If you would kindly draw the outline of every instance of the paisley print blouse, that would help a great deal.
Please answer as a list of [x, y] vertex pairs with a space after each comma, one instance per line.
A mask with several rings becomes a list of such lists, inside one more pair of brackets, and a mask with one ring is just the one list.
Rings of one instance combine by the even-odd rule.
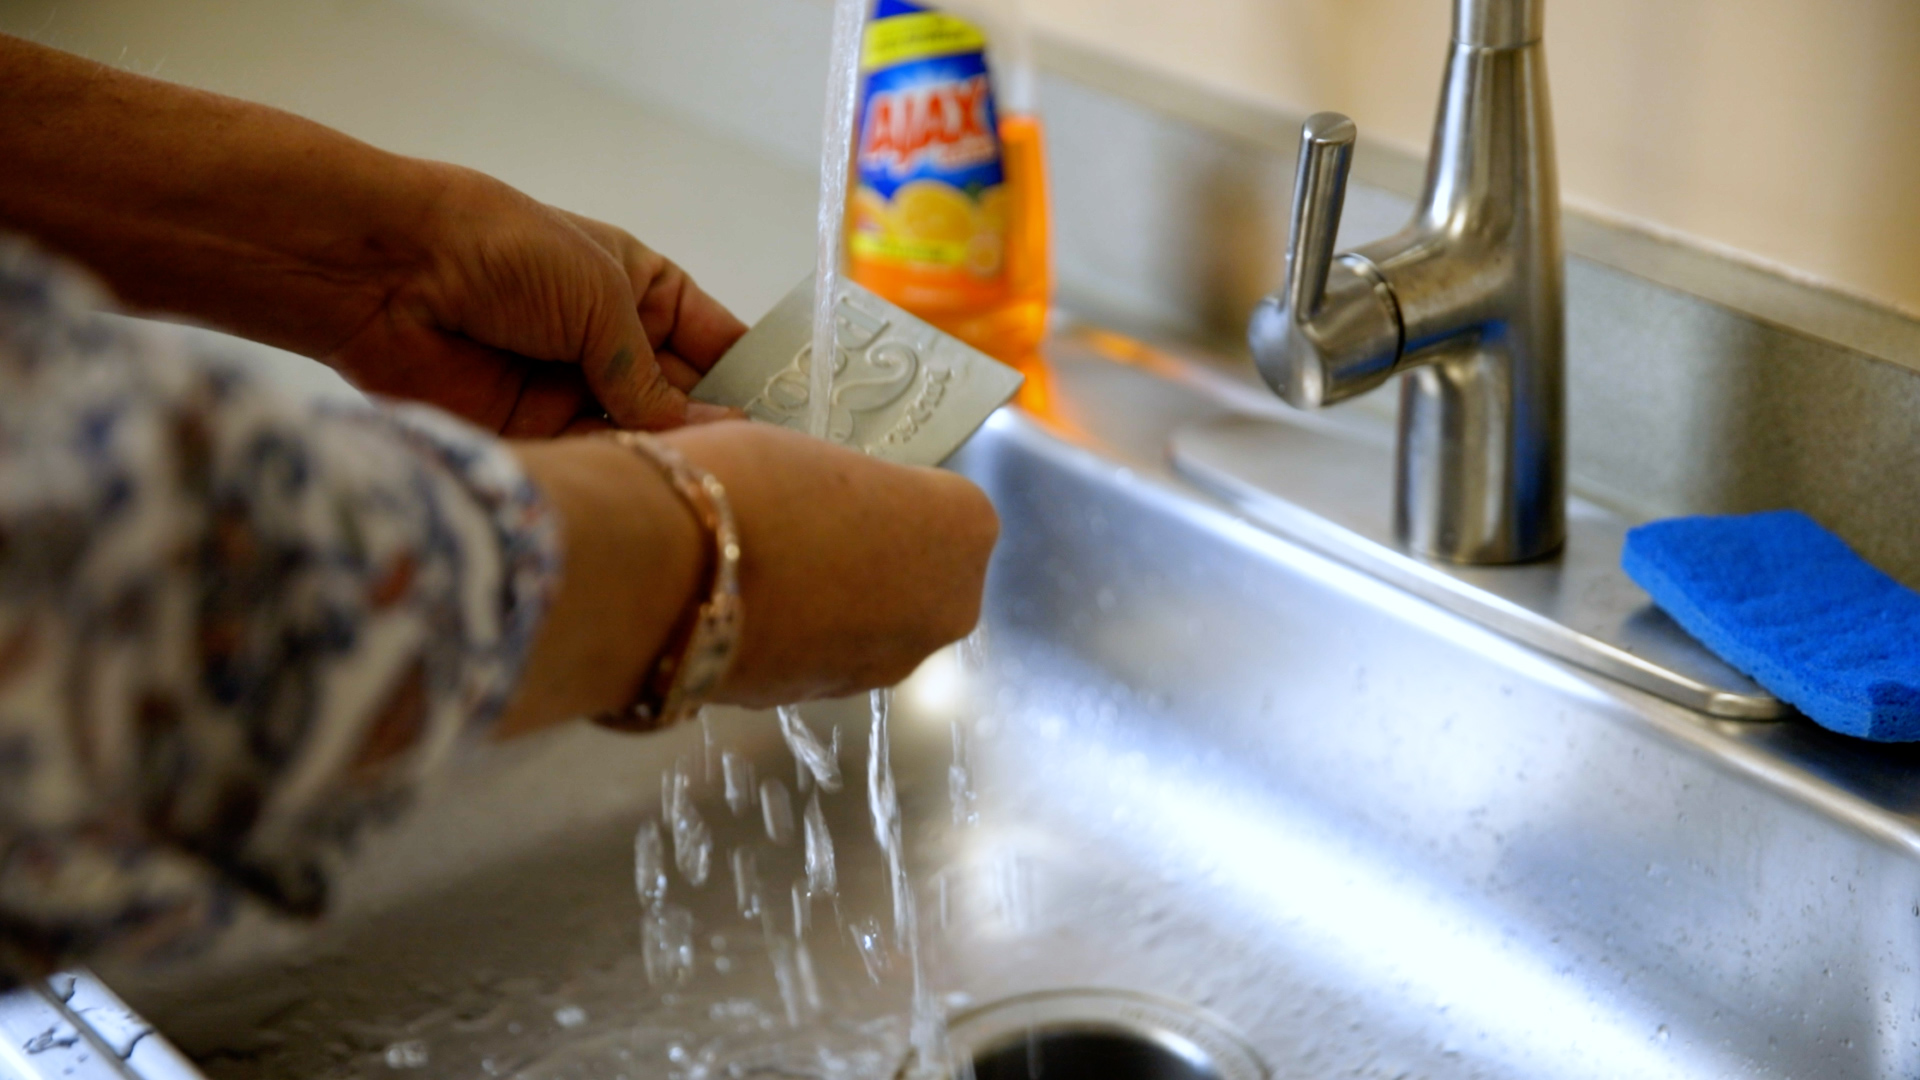
[[0, 235], [0, 970], [110, 952], [150, 958], [202, 942], [248, 896], [288, 913], [312, 915], [325, 906], [329, 873], [359, 826], [392, 813], [449, 748], [488, 725], [509, 695], [558, 572], [557, 527], [533, 486], [497, 440], [431, 409], [385, 404], [316, 406], [281, 396], [243, 370], [190, 354], [163, 326], [98, 316], [108, 301], [87, 277], [19, 240]]

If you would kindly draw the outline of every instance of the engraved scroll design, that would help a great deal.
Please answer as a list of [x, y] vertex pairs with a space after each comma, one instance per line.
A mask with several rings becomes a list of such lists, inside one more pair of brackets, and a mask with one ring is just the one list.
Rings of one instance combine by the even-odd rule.
[[[913, 387], [922, 367], [917, 351], [898, 341], [883, 340], [892, 322], [859, 307], [843, 296], [836, 311], [836, 347], [834, 361], [834, 386], [829, 414], [828, 437], [835, 442], [852, 445], [859, 419], [893, 405]], [[750, 417], [791, 426], [805, 417], [810, 399], [811, 346], [803, 346], [788, 365], [774, 375], [745, 409]]]

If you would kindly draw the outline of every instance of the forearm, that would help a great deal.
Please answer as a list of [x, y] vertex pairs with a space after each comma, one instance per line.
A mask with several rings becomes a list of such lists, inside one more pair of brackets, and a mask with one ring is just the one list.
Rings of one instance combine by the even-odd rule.
[[[178, 313], [308, 355], [325, 356], [379, 310], [389, 281], [400, 281], [427, 257], [421, 238], [451, 170], [393, 155], [289, 113], [125, 72], [0, 34], [0, 202], [0, 227], [24, 232], [90, 266], [126, 301], [146, 309]], [[389, 275], [369, 274], [368, 267], [390, 267]]]
[[551, 603], [513, 700], [495, 730], [502, 738], [575, 717], [616, 710], [636, 699], [642, 680], [690, 604], [705, 567], [703, 537], [690, 512], [656, 469], [622, 446], [598, 439], [515, 444], [516, 455], [560, 519], [564, 557], [560, 588]]

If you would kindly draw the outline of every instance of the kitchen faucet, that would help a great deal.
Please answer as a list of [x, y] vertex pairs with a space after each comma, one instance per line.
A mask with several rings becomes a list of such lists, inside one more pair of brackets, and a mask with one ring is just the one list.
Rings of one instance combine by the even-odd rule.
[[[1309, 117], [1302, 131], [1284, 287], [1257, 306], [1248, 333], [1259, 370], [1274, 390], [1296, 408], [1317, 409], [1403, 377], [1395, 450], [1251, 414], [1208, 418], [1173, 433], [1168, 450], [1180, 473], [1235, 504], [1252, 519], [1509, 638], [1676, 702], [1723, 718], [1770, 719], [1785, 714], [1785, 705], [1688, 636], [1619, 569], [1629, 519], [1566, 493], [1563, 254], [1555, 161], [1542, 44], [1543, 0], [1456, 0], [1451, 45], [1424, 189], [1412, 222], [1397, 234], [1338, 255], [1335, 244], [1356, 135], [1353, 121], [1332, 112]], [[1395, 493], [1390, 514], [1380, 494], [1390, 478]]]
[[1456, 0], [1451, 48], [1421, 202], [1411, 223], [1396, 235], [1336, 256], [1335, 242], [1356, 135], [1354, 122], [1337, 113], [1318, 113], [1304, 124], [1293, 199], [1285, 286], [1258, 305], [1248, 333], [1259, 370], [1273, 389], [1293, 406], [1312, 410], [1370, 390], [1397, 374], [1403, 375], [1397, 437], [1394, 530], [1399, 542], [1417, 555], [1464, 564], [1507, 564], [1537, 559], [1559, 550], [1565, 537], [1564, 301], [1558, 184], [1542, 44], [1543, 0]]

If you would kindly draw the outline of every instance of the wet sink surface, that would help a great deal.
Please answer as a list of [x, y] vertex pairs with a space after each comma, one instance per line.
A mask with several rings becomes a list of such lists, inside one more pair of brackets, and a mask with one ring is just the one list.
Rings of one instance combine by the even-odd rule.
[[[1172, 478], [1159, 462], [1167, 431], [1225, 406], [1067, 342], [1058, 351], [1061, 411], [1048, 423], [1002, 413], [956, 463], [992, 493], [1006, 526], [988, 597], [983, 647], [941, 653], [894, 696], [893, 748], [928, 973], [949, 1009], [1050, 988], [1100, 985], [1200, 1005], [1240, 1030], [1279, 1077], [1910, 1076], [1920, 1072], [1920, 906], [1904, 759], [1870, 757], [1799, 725], [1721, 726], [1543, 658], [1260, 531]], [[310, 935], [253, 920], [183, 977], [108, 976], [214, 1077], [891, 1075], [905, 1046], [906, 957], [890, 946], [891, 903], [867, 808], [867, 702], [808, 707], [816, 732], [838, 730], [843, 789], [817, 796], [836, 850], [837, 892], [806, 904], [798, 943], [791, 885], [804, 879], [800, 842], [770, 840], [757, 807], [737, 817], [725, 802], [721, 756], [729, 750], [791, 791], [797, 820], [809, 796], [770, 716], [717, 710], [708, 724], [638, 740], [583, 729], [483, 752], [402, 827], [371, 842], [348, 876], [336, 917]], [[693, 976], [649, 981], [633, 872], [634, 827], [660, 817], [661, 776], [683, 769], [714, 842], [704, 885], [673, 869], [667, 895], [689, 918]], [[742, 915], [731, 853], [751, 851], [762, 915]]]

